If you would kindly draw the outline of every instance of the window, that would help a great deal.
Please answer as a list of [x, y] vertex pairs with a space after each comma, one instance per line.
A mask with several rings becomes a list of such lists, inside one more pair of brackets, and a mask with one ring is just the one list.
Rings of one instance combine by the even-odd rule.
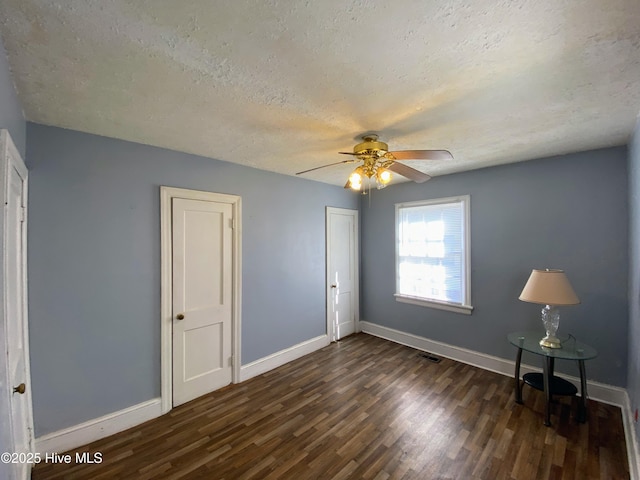
[[408, 203], [396, 204], [396, 299], [399, 301], [470, 314], [473, 308], [470, 303], [469, 196], [462, 196]]

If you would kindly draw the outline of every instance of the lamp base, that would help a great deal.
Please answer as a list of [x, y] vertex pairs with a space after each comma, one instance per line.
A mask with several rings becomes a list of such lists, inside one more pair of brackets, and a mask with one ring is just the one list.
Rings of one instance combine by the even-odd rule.
[[553, 335], [548, 335], [546, 336], [540, 340], [539, 344], [544, 347], [551, 348], [560, 348], [562, 347], [561, 343], [559, 339]]

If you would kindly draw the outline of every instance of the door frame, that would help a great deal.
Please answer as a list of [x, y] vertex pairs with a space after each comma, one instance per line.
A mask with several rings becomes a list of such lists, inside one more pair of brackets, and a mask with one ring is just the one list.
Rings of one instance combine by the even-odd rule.
[[172, 198], [179, 198], [208, 201], [230, 204], [232, 208], [233, 229], [232, 234], [232, 308], [232, 383], [240, 382], [241, 342], [241, 240], [242, 235], [241, 224], [241, 196], [179, 188], [164, 186], [160, 186], [161, 232], [161, 408], [163, 414], [169, 412], [173, 407], [172, 376], [173, 349], [172, 340], [173, 307], [172, 302]]
[[330, 342], [333, 342], [334, 334], [333, 324], [331, 320], [332, 298], [330, 263], [331, 241], [331, 235], [330, 214], [351, 215], [354, 219], [354, 243], [353, 248], [354, 256], [352, 276], [355, 280], [353, 286], [355, 303], [354, 308], [355, 324], [354, 326], [356, 334], [361, 331], [360, 322], [360, 302], [359, 251], [359, 214], [358, 210], [327, 206], [325, 214], [326, 254], [326, 272], [325, 276], [326, 284], [326, 331]]
[[[22, 276], [21, 280], [23, 293], [22, 302], [22, 309], [24, 318], [22, 332], [24, 343], [23, 349], [25, 357], [24, 361], [27, 389], [25, 393], [27, 405], [26, 420], [27, 424], [29, 449], [33, 453], [35, 440], [34, 435], [32, 395], [32, 387], [30, 367], [28, 315], [28, 272], [27, 267], [28, 249], [27, 238], [28, 230], [27, 226], [28, 216], [28, 170], [20, 154], [14, 144], [7, 129], [1, 129], [0, 134], [0, 153], [2, 157], [0, 161], [0, 193], [5, 206], [8, 204], [8, 185], [10, 168], [15, 168], [23, 179], [23, 220], [21, 228], [23, 229], [22, 242], [22, 255], [21, 260]], [[5, 269], [8, 254], [6, 240], [8, 229], [6, 210], [2, 209], [2, 213], [0, 238], [2, 254], [0, 261], [0, 279], [2, 299], [2, 323], [0, 327], [5, 329], [4, 338], [8, 345], [0, 345], [3, 355], [8, 352], [11, 342], [7, 335], [8, 318], [6, 305], [8, 285], [6, 281]], [[9, 408], [11, 410], [12, 381], [9, 374], [9, 364], [5, 361], [5, 366], [0, 373], [4, 378], [2, 383], [7, 387], [7, 392], [0, 392], [0, 394], [8, 394]], [[15, 438], [12, 427], [10, 434], [13, 442]]]

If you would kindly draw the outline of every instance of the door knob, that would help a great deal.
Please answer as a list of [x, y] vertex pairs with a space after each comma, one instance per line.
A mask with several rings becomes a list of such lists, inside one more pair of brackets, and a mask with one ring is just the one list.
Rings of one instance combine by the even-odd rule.
[[26, 390], [26, 385], [23, 383], [21, 383], [21, 384], [13, 388], [13, 392], [15, 393], [24, 394]]
[[177, 315], [176, 318], [178, 320], [182, 320], [186, 317], [183, 316], [185, 315], [181, 313]]
[[332, 288], [337, 288], [337, 285], [336, 284], [332, 284], [331, 287]]

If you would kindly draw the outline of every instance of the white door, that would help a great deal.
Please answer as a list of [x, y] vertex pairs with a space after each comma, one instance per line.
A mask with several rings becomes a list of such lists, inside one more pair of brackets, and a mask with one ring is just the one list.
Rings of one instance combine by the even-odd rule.
[[2, 397], [0, 404], [3, 435], [2, 442], [9, 452], [15, 454], [17, 462], [2, 466], [6, 468], [4, 478], [27, 479], [30, 475], [33, 447], [33, 429], [31, 391], [29, 365], [27, 312], [26, 305], [26, 250], [27, 170], [9, 136], [7, 130], [1, 132], [2, 172], [2, 188], [4, 192], [3, 233], [3, 291], [4, 309], [1, 328], [2, 344], [2, 352], [6, 359], [6, 366], [0, 378], [0, 393]]
[[229, 384], [232, 379], [232, 250], [233, 223], [232, 207], [229, 203], [179, 198], [174, 198], [172, 203], [173, 273], [173, 405], [176, 406]]
[[327, 270], [327, 298], [328, 334], [333, 342], [358, 331], [359, 309], [358, 246], [358, 212], [355, 210], [327, 207], [326, 214]]

